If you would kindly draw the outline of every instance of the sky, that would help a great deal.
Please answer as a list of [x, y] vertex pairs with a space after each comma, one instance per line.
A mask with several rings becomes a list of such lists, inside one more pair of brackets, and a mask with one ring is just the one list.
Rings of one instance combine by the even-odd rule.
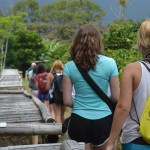
[[[125, 18], [127, 19], [131, 19], [135, 21], [142, 21], [142, 20], [150, 18], [150, 7], [149, 9], [150, 4], [150, 0], [126, 0], [129, 1], [125, 10]], [[105, 24], [109, 23], [117, 18], [119, 11], [119, 5], [117, 4], [117, 0], [91, 0], [94, 2], [100, 5], [104, 10], [106, 14], [103, 19], [103, 23]], [[11, 6], [12, 6], [16, 3], [20, 1], [21, 0], [0, 0], [0, 10], [1, 10], [6, 12], [8, 7]], [[44, 4], [55, 2], [57, 0], [38, 0], [38, 2], [40, 6]]]

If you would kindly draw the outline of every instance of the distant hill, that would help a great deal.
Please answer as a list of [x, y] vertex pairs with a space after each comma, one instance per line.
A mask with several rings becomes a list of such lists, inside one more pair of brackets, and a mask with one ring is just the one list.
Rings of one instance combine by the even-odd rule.
[[[127, 19], [131, 19], [136, 21], [140, 21], [146, 19], [146, 18], [150, 18], [150, 7], [149, 9], [150, 4], [150, 0], [127, 0], [130, 1], [127, 6], [125, 10], [125, 18]], [[106, 24], [111, 22], [111, 21], [116, 19], [118, 15], [119, 11], [119, 7], [117, 3], [117, 0], [92, 0], [95, 2], [100, 5], [104, 10], [106, 14], [104, 18], [103, 19], [103, 23]], [[0, 0], [0, 10], [4, 13], [6, 13], [8, 9], [8, 7], [15, 5], [16, 3], [20, 1], [21, 0]], [[57, 0], [38, 0], [39, 5], [42, 6], [44, 4], [55, 2]]]

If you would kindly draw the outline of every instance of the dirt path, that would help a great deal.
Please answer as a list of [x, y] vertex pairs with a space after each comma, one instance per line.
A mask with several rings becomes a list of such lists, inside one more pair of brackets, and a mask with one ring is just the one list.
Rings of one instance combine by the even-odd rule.
[[32, 140], [31, 142], [31, 136], [0, 136], [0, 147], [5, 147], [15, 145], [24, 145], [31, 144]]

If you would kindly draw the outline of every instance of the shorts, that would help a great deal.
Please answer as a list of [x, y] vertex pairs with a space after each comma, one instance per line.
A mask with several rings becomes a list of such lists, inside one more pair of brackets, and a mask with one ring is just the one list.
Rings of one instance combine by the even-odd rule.
[[100, 119], [92, 120], [84, 118], [76, 114], [72, 113], [71, 118], [69, 124], [68, 130], [68, 134], [71, 139], [76, 141], [79, 142], [90, 143], [94, 145], [95, 146], [100, 146], [106, 143], [108, 139], [110, 133], [112, 122], [113, 116], [111, 115], [108, 116]]
[[38, 97], [42, 102], [46, 100], [47, 102], [49, 95], [49, 93], [42, 93], [38, 94]]
[[126, 143], [128, 144], [122, 144], [122, 150], [150, 150], [150, 145], [144, 145], [131, 143]]
[[48, 101], [49, 99], [49, 104], [53, 104], [54, 103], [54, 99], [52, 97], [51, 99], [49, 95]]
[[49, 100], [49, 104], [53, 104], [54, 103], [58, 104], [63, 105], [63, 100], [57, 100], [53, 98], [50, 98], [50, 95], [48, 99]]

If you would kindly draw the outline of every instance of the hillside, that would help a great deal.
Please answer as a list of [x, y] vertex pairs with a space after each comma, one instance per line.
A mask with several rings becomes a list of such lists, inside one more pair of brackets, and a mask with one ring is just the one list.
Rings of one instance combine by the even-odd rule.
[[[150, 5], [150, 1], [146, 0], [142, 1], [144, 0], [128, 0], [129, 2], [125, 10], [125, 18], [128, 19], [132, 19], [136, 21], [140, 21], [147, 18], [150, 18], [150, 11], [149, 7]], [[106, 24], [111, 22], [111, 21], [116, 19], [119, 15], [119, 7], [117, 3], [117, 0], [92, 0], [95, 2], [99, 4], [104, 9], [106, 14], [104, 18], [103, 19], [103, 23]], [[14, 5], [21, 0], [0, 0], [0, 10], [4, 13], [6, 13], [8, 9], [8, 7], [10, 7]], [[42, 6], [44, 4], [55, 2], [57, 0], [38, 0], [39, 5]]]

